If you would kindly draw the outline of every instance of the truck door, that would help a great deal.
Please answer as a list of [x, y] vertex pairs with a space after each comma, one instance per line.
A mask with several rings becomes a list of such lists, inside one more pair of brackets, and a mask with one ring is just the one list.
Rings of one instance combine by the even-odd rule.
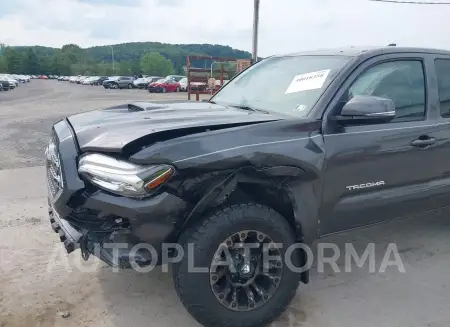
[[[326, 154], [322, 197], [323, 204], [320, 214], [320, 234], [326, 234], [379, 222], [435, 208], [438, 204], [433, 197], [440, 194], [446, 186], [441, 185], [440, 172], [433, 168], [433, 163], [440, 160], [437, 141], [448, 128], [446, 124], [442, 125], [432, 117], [437, 113], [433, 101], [437, 96], [426, 87], [434, 82], [430, 73], [425, 75], [425, 68], [430, 67], [430, 59], [425, 55], [404, 55], [400, 58], [396, 54], [376, 57], [361, 65], [349, 76], [324, 118], [324, 138]], [[388, 123], [352, 126], [343, 126], [326, 118], [339, 113], [344, 103], [356, 95], [372, 95], [392, 99], [396, 107], [396, 117]]]

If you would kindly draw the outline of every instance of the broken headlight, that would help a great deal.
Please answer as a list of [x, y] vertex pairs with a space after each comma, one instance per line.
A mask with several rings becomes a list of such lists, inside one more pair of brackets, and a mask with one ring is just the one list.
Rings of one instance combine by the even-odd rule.
[[154, 191], [168, 180], [173, 175], [175, 171], [173, 167], [169, 165], [143, 166], [116, 159], [112, 157], [100, 154], [88, 154], [81, 157], [79, 161], [79, 166], [78, 170], [79, 174], [100, 188], [122, 196], [133, 197], [143, 197], [148, 195]]

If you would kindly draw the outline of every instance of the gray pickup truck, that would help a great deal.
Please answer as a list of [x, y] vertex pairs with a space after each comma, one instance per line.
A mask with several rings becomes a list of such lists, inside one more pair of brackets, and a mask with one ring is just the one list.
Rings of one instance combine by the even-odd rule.
[[135, 102], [71, 116], [55, 124], [46, 153], [50, 223], [69, 253], [79, 249], [84, 259], [94, 254], [110, 265], [123, 268], [146, 267], [170, 260], [175, 288], [183, 304], [194, 318], [206, 327], [260, 327], [268, 325], [286, 309], [295, 295], [300, 282], [308, 283], [308, 270], [292, 269], [308, 265], [308, 251], [290, 251], [300, 245], [307, 246], [326, 235], [445, 207], [450, 203], [449, 159], [450, 145], [450, 51], [389, 46], [379, 48], [322, 50], [270, 57], [260, 61], [233, 78], [206, 102]]

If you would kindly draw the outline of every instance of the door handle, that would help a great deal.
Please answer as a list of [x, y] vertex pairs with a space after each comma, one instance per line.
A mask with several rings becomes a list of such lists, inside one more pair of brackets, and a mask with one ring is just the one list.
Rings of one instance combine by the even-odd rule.
[[425, 138], [420, 138], [416, 139], [411, 142], [411, 145], [416, 147], [423, 148], [433, 145], [436, 141], [436, 139], [431, 137], [427, 137]]

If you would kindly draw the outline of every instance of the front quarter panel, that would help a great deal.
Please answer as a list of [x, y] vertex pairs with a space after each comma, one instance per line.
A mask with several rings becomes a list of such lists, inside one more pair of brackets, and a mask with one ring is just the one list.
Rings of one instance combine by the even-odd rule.
[[281, 120], [277, 121], [192, 135], [156, 144], [137, 153], [130, 157], [130, 161], [142, 164], [166, 163], [175, 165], [180, 179], [204, 175], [208, 173], [235, 172], [245, 167], [261, 170], [272, 167], [296, 167], [301, 169], [302, 173], [294, 178], [287, 173], [286, 178], [280, 178], [288, 182], [278, 185], [286, 190], [293, 205], [294, 214], [297, 226], [302, 232], [302, 238], [309, 243], [317, 238], [318, 228], [318, 218], [317, 211], [321, 190], [321, 173], [324, 161], [323, 139], [319, 131], [320, 122], [314, 121]]

